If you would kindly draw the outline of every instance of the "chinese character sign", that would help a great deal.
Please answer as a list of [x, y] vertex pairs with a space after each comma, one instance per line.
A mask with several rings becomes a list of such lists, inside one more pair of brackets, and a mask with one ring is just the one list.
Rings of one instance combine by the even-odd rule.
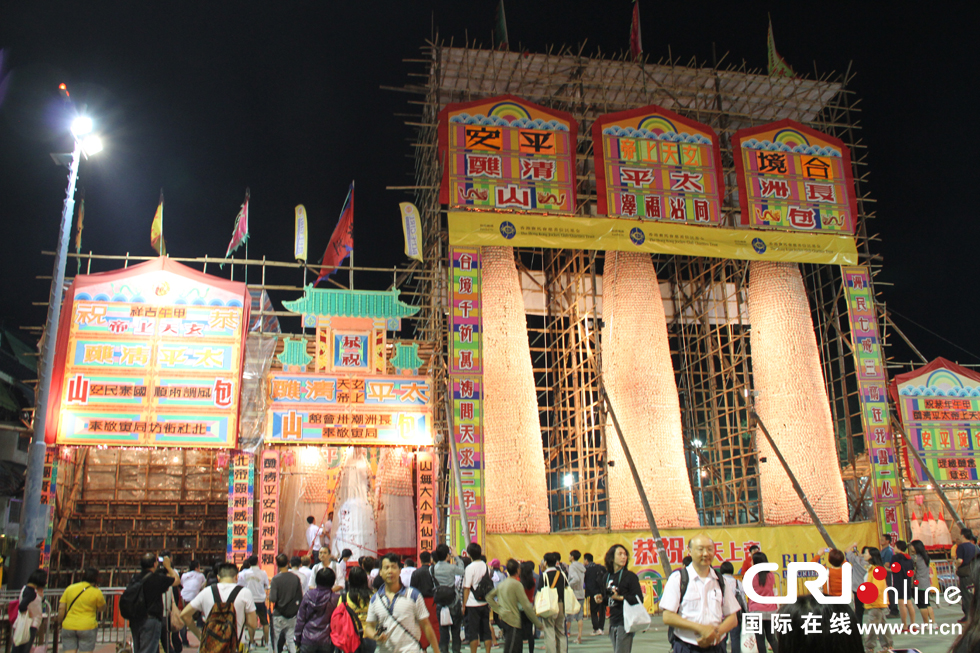
[[854, 353], [862, 422], [866, 438], [866, 449], [869, 453], [874, 485], [874, 502], [882, 532], [898, 532], [901, 516], [902, 499], [896, 448], [891, 427], [886, 389], [887, 380], [873, 295], [870, 285], [870, 270], [865, 266], [842, 266], [842, 272]]
[[787, 119], [758, 127], [740, 130], [732, 137], [741, 211], [741, 226], [745, 227], [850, 234], [854, 233], [857, 217], [857, 205], [849, 150], [842, 141]]
[[484, 499], [482, 407], [483, 386], [482, 365], [482, 326], [481, 257], [479, 248], [454, 248], [450, 250], [451, 278], [453, 285], [450, 330], [452, 334], [450, 373], [450, 385], [452, 408], [452, 435], [456, 444], [456, 463], [461, 473], [462, 497], [458, 495], [455, 484], [451, 485], [449, 531], [456, 549], [463, 545], [463, 525], [459, 507], [461, 501], [466, 511], [470, 540], [485, 544], [485, 504]]
[[432, 444], [430, 394], [430, 384], [427, 377], [409, 376], [343, 376], [274, 372], [269, 377], [270, 418], [267, 422], [266, 441], [271, 442], [303, 444], [425, 446]]
[[436, 512], [436, 481], [435, 458], [431, 449], [425, 449], [417, 452], [415, 456], [416, 472], [416, 504], [418, 553], [425, 551], [432, 552], [436, 545], [437, 525], [435, 520]]
[[59, 329], [50, 408], [55, 407], [46, 438], [50, 443], [155, 446], [233, 447], [237, 437], [243, 350], [250, 305], [245, 285], [215, 279], [164, 259], [101, 275], [78, 275], [68, 294]]
[[639, 109], [600, 116], [593, 125], [593, 136], [598, 206], [598, 214], [613, 217], [717, 225], [721, 220], [721, 202], [724, 194], [719, 140], [717, 134], [709, 127], [652, 104]]
[[482, 372], [482, 305], [480, 255], [478, 248], [456, 249], [451, 252], [451, 281], [452, 285], [451, 300], [452, 312], [451, 371], [463, 374], [478, 374]]
[[274, 449], [267, 449], [262, 453], [258, 475], [260, 491], [260, 503], [259, 519], [257, 524], [260, 565], [267, 573], [271, 579], [277, 572], [275, 558], [278, 552], [278, 507], [280, 480], [280, 469], [281, 461], [279, 452]]
[[252, 554], [255, 458], [252, 454], [245, 452], [236, 452], [230, 457], [229, 466], [227, 537], [226, 560], [240, 566]]
[[[939, 357], [925, 366], [896, 377], [891, 388], [908, 436], [908, 445], [916, 448], [929, 470], [937, 481], [955, 483], [978, 482], [977, 465], [980, 455], [980, 374]], [[919, 463], [913, 459], [911, 463], [918, 483], [929, 483]]]
[[445, 164], [440, 196], [440, 202], [451, 206], [491, 209], [510, 209], [542, 212], [573, 213], [575, 208], [575, 153], [578, 127], [570, 114], [541, 107], [512, 96], [506, 95], [473, 102], [447, 105], [439, 114], [439, 157]]

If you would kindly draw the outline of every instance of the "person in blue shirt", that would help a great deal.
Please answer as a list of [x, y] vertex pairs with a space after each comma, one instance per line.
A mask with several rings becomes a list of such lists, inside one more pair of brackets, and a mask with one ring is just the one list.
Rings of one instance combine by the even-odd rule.
[[[894, 555], [894, 550], [892, 547], [892, 539], [890, 533], [882, 533], [880, 552], [882, 560], [886, 569], [889, 569], [891, 563]], [[899, 617], [898, 605], [895, 598], [894, 593], [888, 593], [889, 609], [888, 617]], [[886, 582], [888, 587], [894, 587], [894, 578], [890, 569], [887, 573]]]

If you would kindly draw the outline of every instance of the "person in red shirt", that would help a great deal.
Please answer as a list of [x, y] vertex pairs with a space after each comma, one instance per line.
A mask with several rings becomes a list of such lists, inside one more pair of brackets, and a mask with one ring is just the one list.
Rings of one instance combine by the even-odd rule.
[[752, 561], [753, 554], [760, 551], [760, 547], [757, 545], [751, 545], [743, 561], [739, 574], [740, 576], [744, 577], [745, 572], [753, 565], [753, 559]]

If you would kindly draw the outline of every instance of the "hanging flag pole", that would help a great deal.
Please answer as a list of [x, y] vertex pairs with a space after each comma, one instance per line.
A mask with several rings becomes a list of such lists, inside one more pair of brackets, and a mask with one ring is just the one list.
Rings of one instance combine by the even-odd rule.
[[[313, 285], [315, 286], [322, 280], [330, 276], [353, 251], [353, 232], [354, 190], [354, 182], [352, 181], [342, 211], [323, 256], [319, 274]], [[350, 283], [352, 288], [353, 265], [351, 262], [350, 277]]]
[[773, 29], [770, 16], [768, 27], [768, 41], [767, 45], [768, 55], [768, 72], [769, 76], [795, 78], [796, 76], [793, 70], [781, 55], [777, 52], [774, 41]]
[[151, 225], [151, 245], [157, 252], [161, 256], [166, 256], [166, 247], [163, 232], [163, 221], [164, 199], [163, 189], [161, 187], [159, 203]]
[[509, 41], [504, 4], [503, 0], [499, 0], [495, 17], [495, 29], [493, 33], [494, 41], [495, 50], [509, 50]]
[[633, 8], [631, 25], [630, 30], [630, 52], [633, 60], [638, 61], [643, 51], [641, 33], [640, 18], [638, 0], [633, 0]]
[[[236, 217], [232, 235], [226, 252], [225, 259], [229, 258], [236, 249], [244, 244], [245, 250], [245, 259], [248, 260], [248, 248], [249, 230], [248, 220], [250, 193], [250, 188], [247, 187], [244, 200]], [[247, 285], [247, 263], [244, 265], [245, 273], [245, 282]], [[223, 270], [224, 262], [218, 266]], [[233, 263], [232, 265], [232, 280], [233, 278]]]

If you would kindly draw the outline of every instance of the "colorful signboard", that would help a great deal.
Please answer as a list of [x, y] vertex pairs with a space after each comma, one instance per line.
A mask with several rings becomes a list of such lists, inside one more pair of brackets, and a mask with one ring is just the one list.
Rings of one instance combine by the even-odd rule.
[[[483, 465], [482, 291], [481, 257], [479, 248], [452, 248], [450, 254], [452, 287], [450, 329], [453, 335], [451, 346], [450, 377], [453, 437], [456, 444], [457, 464], [461, 474], [462, 500], [466, 510], [470, 540], [485, 543], [485, 484]], [[452, 483], [450, 502], [450, 533], [457, 548], [464, 545], [458, 493]]]
[[841, 140], [814, 130], [794, 121], [786, 120], [737, 131], [732, 138], [741, 212], [741, 223], [743, 227], [823, 233], [840, 233], [853, 235], [858, 215], [850, 152]]
[[269, 376], [269, 396], [271, 416], [268, 422], [267, 441], [280, 443], [382, 446], [432, 445], [430, 406], [430, 384], [427, 377], [409, 376], [359, 376], [274, 372]]
[[42, 546], [40, 568], [48, 569], [50, 559], [55, 517], [55, 509], [57, 501], [57, 485], [58, 481], [59, 453], [57, 447], [46, 446], [43, 471], [40, 502], [47, 512], [48, 518], [44, 542]]
[[[977, 466], [980, 461], [980, 374], [939, 357], [925, 366], [895, 377], [890, 390], [898, 408], [906, 432], [908, 445], [916, 448], [937, 483], [976, 483], [978, 479]], [[914, 471], [916, 481], [922, 485], [930, 482], [918, 462], [913, 458], [907, 461], [908, 468]]]
[[[785, 582], [787, 563], [811, 560], [827, 547], [818, 530], [808, 524], [780, 526], [748, 526], [728, 528], [711, 527], [687, 530], [661, 529], [662, 538], [672, 569], [679, 567], [691, 539], [700, 534], [707, 534], [714, 542], [716, 557], [712, 565], [718, 565], [722, 561], [730, 561], [736, 570], [740, 568], [749, 547], [756, 544], [769, 553], [769, 561], [780, 566], [779, 572]], [[656, 601], [662, 588], [662, 568], [655, 540], [649, 532], [633, 531], [611, 533], [597, 531], [593, 532], [565, 532], [558, 534], [531, 534], [517, 533], [488, 535], [487, 549], [494, 551], [506, 551], [509, 556], [522, 560], [541, 560], [545, 552], [577, 549], [581, 551], [607, 551], [614, 545], [624, 545], [630, 553], [629, 569], [637, 574], [641, 581], [652, 581]], [[877, 546], [879, 538], [875, 522], [861, 522], [849, 524], [826, 524], [825, 528], [835, 542], [857, 543], [859, 549], [864, 546]]]
[[865, 266], [845, 266], [841, 268], [851, 331], [862, 421], [871, 468], [876, 514], [882, 532], [899, 532], [899, 526], [902, 522], [902, 489], [895, 442], [891, 426], [887, 393], [887, 377], [878, 326], [878, 322], [871, 285], [871, 271]]
[[436, 477], [433, 451], [429, 448], [418, 451], [415, 455], [416, 487], [417, 541], [418, 553], [425, 551], [431, 552], [435, 549], [437, 536], [436, 508]]
[[444, 169], [439, 202], [455, 207], [468, 207], [476, 209], [506, 209], [553, 213], [571, 213], [575, 211], [577, 124], [571, 114], [542, 107], [508, 94], [487, 99], [447, 105], [439, 114], [438, 151]]
[[237, 438], [242, 364], [251, 299], [244, 284], [211, 277], [163, 257], [122, 270], [76, 277], [67, 294], [59, 327], [46, 440], [49, 444], [151, 446], [234, 447]]
[[267, 449], [262, 453], [259, 472], [260, 484], [260, 508], [258, 524], [258, 542], [260, 565], [271, 578], [277, 573], [275, 558], [278, 553], [278, 506], [280, 482], [281, 463], [279, 451], [275, 449]]
[[843, 265], [857, 263], [858, 257], [854, 240], [850, 235], [820, 234], [707, 227], [689, 224], [565, 216], [544, 216], [507, 213], [464, 211], [449, 211], [448, 217], [450, 245], [456, 248], [486, 246], [528, 247], [657, 253], [732, 259], [778, 261]]
[[655, 105], [601, 116], [593, 123], [592, 132], [594, 149], [598, 213], [606, 216], [693, 224], [718, 225], [721, 221], [721, 205], [724, 194], [719, 138], [712, 128]]
[[229, 470], [227, 536], [226, 560], [240, 566], [253, 552], [253, 524], [254, 496], [255, 458], [253, 454], [246, 452], [235, 452], [229, 460]]

